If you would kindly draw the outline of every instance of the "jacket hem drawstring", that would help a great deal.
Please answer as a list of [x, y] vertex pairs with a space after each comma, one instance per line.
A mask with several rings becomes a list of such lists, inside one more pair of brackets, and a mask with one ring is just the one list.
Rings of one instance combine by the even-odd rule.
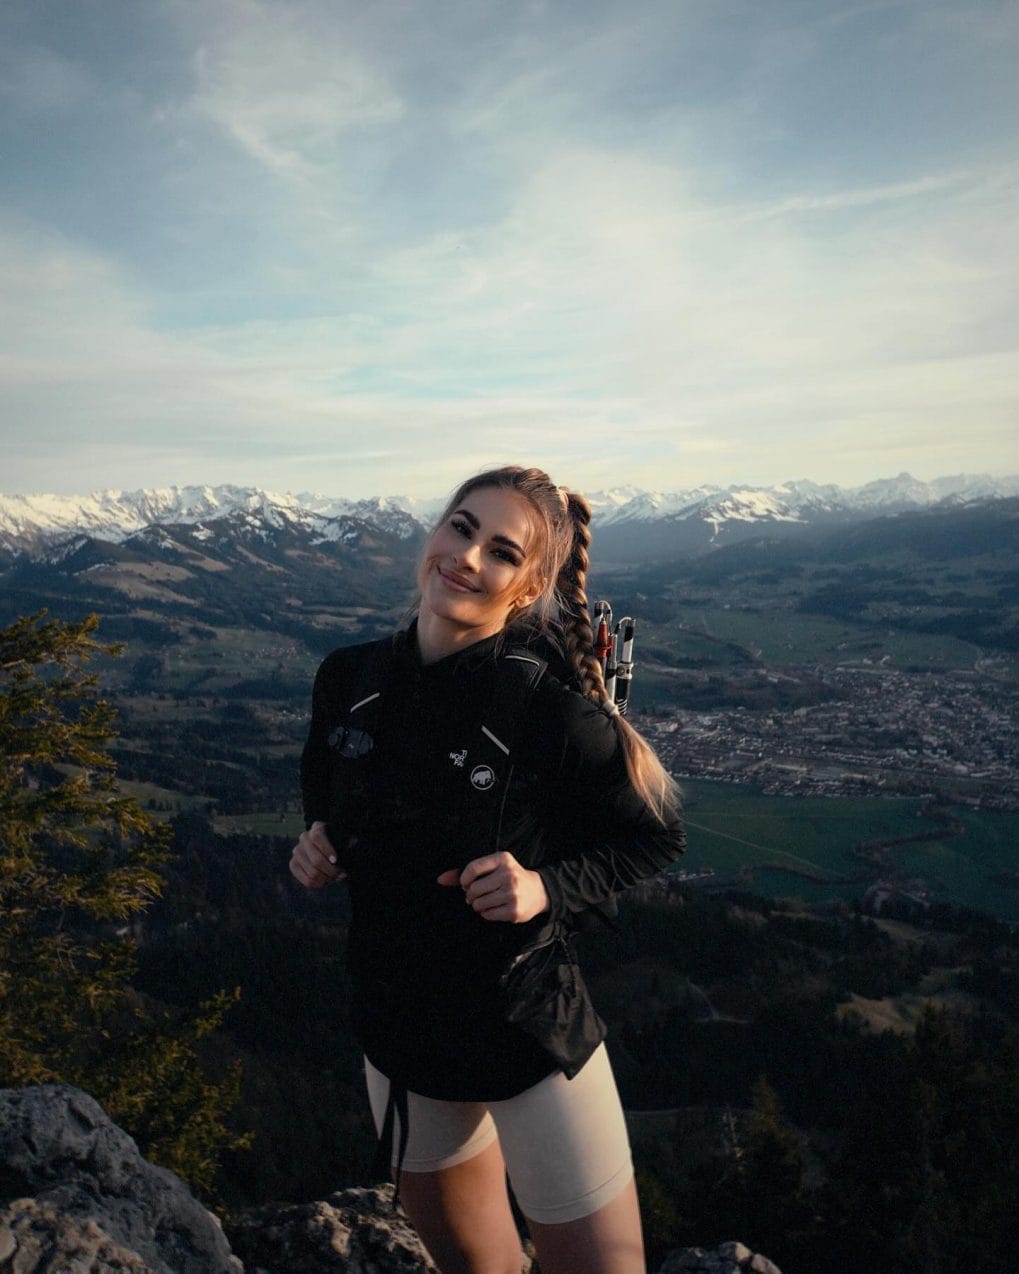
[[[387, 1179], [392, 1176], [394, 1183], [392, 1206], [394, 1212], [398, 1206], [401, 1176], [409, 1135], [407, 1086], [390, 1081], [389, 1091], [382, 1129], [379, 1135], [379, 1144], [376, 1162], [376, 1174]], [[399, 1134], [395, 1166], [393, 1160], [394, 1120], [399, 1117]]]

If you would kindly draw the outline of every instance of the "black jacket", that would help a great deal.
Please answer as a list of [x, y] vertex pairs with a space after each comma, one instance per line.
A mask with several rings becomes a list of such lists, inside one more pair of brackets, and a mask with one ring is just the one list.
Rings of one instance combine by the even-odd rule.
[[[488, 639], [429, 666], [421, 666], [412, 629], [392, 639], [333, 651], [316, 675], [310, 731], [300, 766], [306, 822], [324, 821], [348, 875], [353, 911], [348, 960], [355, 987], [355, 1017], [366, 1053], [379, 1069], [427, 1096], [463, 1100], [496, 1100], [513, 1095], [557, 1068], [575, 1074], [604, 1033], [590, 1026], [567, 1046], [568, 1056], [555, 1056], [517, 1021], [504, 982], [521, 951], [569, 934], [575, 917], [671, 863], [685, 846], [679, 819], [664, 828], [632, 791], [614, 724], [606, 713], [545, 672], [515, 717], [512, 739], [499, 739], [489, 725], [509, 671], [501, 638]], [[551, 904], [549, 913], [520, 926], [483, 920], [466, 905], [461, 890], [437, 885], [437, 875], [499, 848], [510, 851], [523, 865], [540, 871]], [[575, 992], [585, 1013], [591, 1009], [582, 985]]]

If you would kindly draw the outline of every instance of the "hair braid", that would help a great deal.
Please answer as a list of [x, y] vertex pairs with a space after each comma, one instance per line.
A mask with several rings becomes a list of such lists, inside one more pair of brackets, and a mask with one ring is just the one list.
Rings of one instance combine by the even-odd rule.
[[586, 589], [586, 578], [589, 565], [588, 549], [591, 541], [590, 525], [591, 509], [582, 495], [566, 491], [567, 511], [573, 527], [572, 543], [560, 575], [558, 589], [562, 602], [562, 623], [566, 657], [577, 675], [584, 696], [602, 703], [607, 698], [601, 663], [594, 650], [594, 635]]

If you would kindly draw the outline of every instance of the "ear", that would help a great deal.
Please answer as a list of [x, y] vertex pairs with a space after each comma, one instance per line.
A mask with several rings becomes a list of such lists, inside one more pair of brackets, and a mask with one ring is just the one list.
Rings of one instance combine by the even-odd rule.
[[544, 587], [541, 579], [532, 579], [523, 592], [516, 597], [511, 605], [514, 613], [527, 608], [535, 602], [542, 594]]

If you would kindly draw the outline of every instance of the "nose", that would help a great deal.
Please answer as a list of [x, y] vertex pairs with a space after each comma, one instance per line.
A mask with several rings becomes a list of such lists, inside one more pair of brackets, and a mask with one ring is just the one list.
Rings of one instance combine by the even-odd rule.
[[464, 549], [458, 557], [458, 561], [462, 567], [477, 572], [480, 567], [481, 550], [480, 545], [476, 543], [472, 543]]

